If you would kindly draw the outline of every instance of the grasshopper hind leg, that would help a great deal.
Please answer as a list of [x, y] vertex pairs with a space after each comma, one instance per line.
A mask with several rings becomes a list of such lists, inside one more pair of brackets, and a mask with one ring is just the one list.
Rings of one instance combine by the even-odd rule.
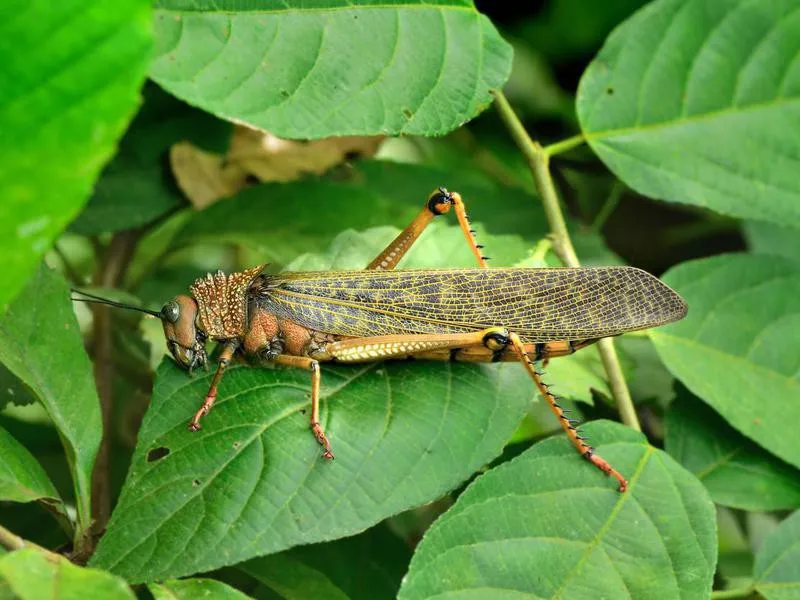
[[456, 192], [450, 192], [443, 186], [432, 192], [429, 196], [424, 207], [410, 224], [367, 266], [367, 270], [392, 270], [409, 250], [429, 223], [437, 216], [448, 213], [453, 210], [466, 241], [480, 268], [487, 268], [487, 261], [489, 257], [484, 256], [482, 252], [483, 246], [476, 243], [475, 232], [472, 228], [461, 196]]
[[[588, 444], [577, 428], [577, 422], [570, 419], [565, 415], [565, 410], [558, 402], [559, 398], [552, 393], [549, 386], [542, 379], [541, 373], [535, 367], [532, 360], [525, 351], [525, 347], [518, 335], [511, 332], [508, 336], [508, 342], [517, 354], [523, 365], [530, 375], [542, 396], [546, 399], [552, 411], [558, 419], [568, 438], [582, 456], [607, 475], [615, 478], [619, 483], [619, 492], [626, 492], [628, 484], [626, 479], [604, 459], [597, 454], [592, 446]], [[571, 351], [574, 351], [572, 342], [569, 342]]]

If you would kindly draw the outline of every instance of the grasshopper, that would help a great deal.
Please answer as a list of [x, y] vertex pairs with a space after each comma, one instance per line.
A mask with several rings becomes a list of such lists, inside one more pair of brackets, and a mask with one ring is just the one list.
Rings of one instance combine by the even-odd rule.
[[[319, 419], [320, 362], [350, 363], [409, 358], [479, 362], [516, 361], [522, 364], [579, 453], [606, 474], [617, 479], [621, 493], [627, 489], [627, 480], [587, 443], [533, 363], [571, 354], [605, 337], [658, 326], [684, 318], [688, 306], [678, 294], [651, 274], [633, 267], [577, 268], [511, 268], [489, 269], [481, 245], [477, 244], [461, 196], [442, 187], [433, 192], [416, 218], [362, 271], [264, 274], [265, 264], [227, 275], [220, 271], [199, 279], [190, 286], [191, 295], [178, 295], [157, 312], [139, 309], [161, 319], [167, 347], [178, 365], [189, 370], [207, 365], [206, 342], [211, 339], [221, 344], [216, 371], [204, 400], [188, 426], [192, 432], [201, 429], [201, 419], [213, 409], [225, 370], [237, 353], [311, 372], [310, 427], [327, 460], [335, 458], [329, 440]], [[432, 219], [453, 209], [478, 269], [426, 270], [393, 270]], [[90, 301], [133, 308], [84, 293]]]

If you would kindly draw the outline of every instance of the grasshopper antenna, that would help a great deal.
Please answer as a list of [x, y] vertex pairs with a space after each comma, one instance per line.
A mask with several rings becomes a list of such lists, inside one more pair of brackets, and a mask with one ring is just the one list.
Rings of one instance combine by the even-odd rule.
[[79, 294], [86, 297], [82, 298], [72, 296], [70, 300], [88, 303], [102, 304], [114, 307], [132, 310], [140, 312], [162, 319], [163, 315], [159, 312], [150, 310], [100, 297], [86, 292], [71, 288], [71, 292], [74, 294]]

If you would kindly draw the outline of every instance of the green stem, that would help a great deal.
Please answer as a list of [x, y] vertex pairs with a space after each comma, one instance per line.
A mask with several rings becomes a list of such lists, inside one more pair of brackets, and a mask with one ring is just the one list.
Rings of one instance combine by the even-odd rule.
[[541, 150], [549, 157], [558, 154], [563, 153], [583, 144], [586, 140], [583, 134], [578, 134], [576, 135], [561, 141], [546, 146]]
[[712, 591], [711, 598], [715, 600], [728, 599], [746, 598], [755, 593], [755, 586], [749, 586], [745, 588], [737, 588], [728, 590]]
[[606, 200], [591, 225], [590, 230], [598, 234], [617, 206], [625, 190], [625, 186], [617, 179], [613, 185]]
[[32, 548], [42, 552], [52, 559], [60, 560], [62, 557], [44, 548], [22, 538], [0, 525], [0, 546], [11, 552], [27, 548]]
[[[564, 151], [577, 145], [583, 140], [582, 136], [572, 138], [550, 146], [546, 149], [530, 138], [526, 130], [501, 91], [494, 91], [495, 105], [508, 130], [528, 162], [538, 191], [542, 199], [545, 214], [552, 232], [553, 250], [565, 265], [577, 268], [580, 264], [569, 234], [549, 167], [549, 161], [551, 154]], [[611, 338], [604, 338], [598, 344], [599, 350], [608, 378], [612, 394], [616, 402], [623, 423], [638, 431], [642, 430]]]

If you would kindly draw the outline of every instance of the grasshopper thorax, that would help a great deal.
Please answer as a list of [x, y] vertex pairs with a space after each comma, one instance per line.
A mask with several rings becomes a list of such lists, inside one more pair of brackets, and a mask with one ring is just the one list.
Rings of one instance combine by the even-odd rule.
[[223, 341], [244, 338], [248, 324], [248, 292], [250, 285], [265, 265], [261, 265], [244, 271], [226, 275], [221, 271], [196, 280], [190, 287], [192, 296], [179, 295], [165, 305], [159, 314], [161, 319], [168, 348], [178, 364], [190, 370], [205, 365], [207, 361], [205, 345], [208, 338]]
[[196, 280], [189, 288], [197, 304], [197, 324], [209, 337], [219, 340], [227, 340], [244, 337], [248, 323], [248, 291], [253, 281], [263, 269], [265, 265], [260, 265], [247, 270], [227, 275], [221, 271]]

